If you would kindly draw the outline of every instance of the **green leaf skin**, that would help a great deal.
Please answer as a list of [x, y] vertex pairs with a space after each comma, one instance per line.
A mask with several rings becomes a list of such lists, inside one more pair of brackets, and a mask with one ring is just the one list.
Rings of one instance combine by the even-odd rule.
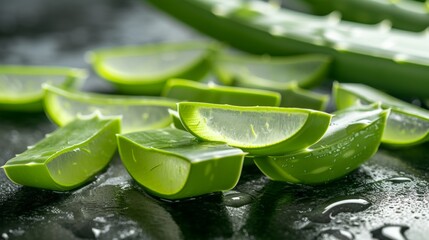
[[78, 69], [63, 67], [31, 66], [0, 65], [0, 111], [33, 112], [41, 112], [43, 109], [43, 93], [42, 84], [49, 83], [56, 86], [60, 86], [66, 88], [74, 89], [79, 87], [87, 76], [87, 72], [82, 69]]
[[358, 167], [374, 155], [379, 147], [381, 138], [389, 110], [376, 109], [374, 106], [364, 106], [359, 109], [355, 109], [340, 111], [335, 114], [328, 130], [321, 140], [308, 148], [280, 156], [272, 156], [256, 158], [255, 163], [263, 173], [273, 180], [293, 183], [306, 184], [322, 184], [344, 176]]
[[188, 80], [176, 79], [170, 79], [165, 86], [162, 96], [187, 101], [204, 102], [222, 104], [227, 104], [243, 106], [279, 106], [281, 97], [279, 93], [271, 91], [253, 89], [225, 86], [221, 86], [213, 84], [206, 84]]
[[121, 159], [127, 170], [134, 179], [150, 193], [159, 197], [169, 199], [179, 199], [192, 197], [218, 191], [228, 190], [234, 187], [238, 181], [242, 167], [245, 153], [239, 149], [228, 146], [222, 143], [208, 142], [199, 142], [196, 137], [185, 131], [174, 129], [160, 129], [117, 135], [118, 143]]
[[280, 92], [282, 96], [281, 99], [282, 100], [280, 106], [284, 107], [307, 108], [322, 111], [326, 109], [330, 98], [329, 95], [325, 94], [318, 93], [313, 91], [301, 88], [294, 84], [285, 90]]
[[345, 84], [334, 83], [333, 94], [336, 103], [337, 109], [343, 109], [354, 105], [375, 103], [379, 102], [384, 109], [391, 109], [391, 112], [388, 118], [386, 127], [383, 135], [382, 142], [390, 146], [397, 147], [406, 147], [416, 145], [429, 140], [429, 111], [391, 96], [378, 90], [362, 84]]
[[97, 111], [106, 116], [121, 116], [122, 120], [121, 122], [122, 126], [121, 129], [123, 133], [129, 132], [168, 127], [171, 124], [172, 120], [168, 112], [169, 109], [175, 109], [177, 100], [158, 97], [117, 95], [113, 95], [76, 91], [72, 91], [46, 84], [43, 87], [45, 91], [45, 98], [44, 103], [45, 111], [49, 118], [59, 126], [63, 126], [72, 121], [80, 114], [86, 115]]
[[375, 24], [385, 20], [389, 20], [394, 28], [396, 28], [411, 31], [423, 31], [429, 27], [429, 7], [428, 3], [419, 2], [411, 0], [359, 0], [300, 0], [298, 1], [294, 1], [308, 6], [311, 10], [311, 12], [320, 15], [328, 14], [334, 11], [338, 11], [344, 20], [366, 23], [367, 24]]
[[[207, 75], [211, 67], [212, 58], [217, 48], [213, 43], [200, 41], [193, 42], [171, 43], [151, 44], [140, 46], [132, 46], [98, 50], [91, 52], [89, 56], [93, 66], [98, 75], [114, 84], [118, 91], [125, 94], [148, 95], [159, 95], [168, 79], [173, 78], [185, 78], [199, 80]], [[115, 64], [114, 68], [109, 65], [109, 61], [121, 61], [122, 58], [127, 63]], [[140, 57], [146, 58], [142, 64], [132, 59]], [[191, 54], [194, 57], [183, 58], [187, 54]], [[142, 72], [142, 68], [147, 70]]]
[[330, 114], [309, 109], [266, 107], [249, 107], [226, 105], [191, 102], [182, 102], [178, 104], [178, 113], [184, 126], [189, 132], [203, 140], [225, 142], [231, 146], [238, 147], [252, 155], [280, 155], [286, 152], [292, 151], [304, 148], [315, 143], [322, 137], [329, 125], [331, 118]]
[[214, 70], [221, 81], [226, 84], [231, 84], [236, 86], [272, 90], [277, 91], [287, 89], [290, 85], [295, 84], [303, 88], [310, 88], [319, 85], [325, 79], [331, 62], [331, 57], [324, 55], [304, 55], [284, 57], [276, 57], [252, 55], [237, 55], [219, 54], [214, 65]]
[[429, 38], [427, 34], [408, 32], [394, 29], [390, 30], [382, 25], [376, 26], [340, 21], [335, 14], [326, 17], [314, 16], [284, 9], [280, 9], [264, 1], [232, 0], [149, 0], [153, 5], [202, 32], [229, 44], [236, 48], [258, 54], [282, 55], [303, 54], [327, 54], [333, 58], [332, 67], [330, 73], [331, 77], [339, 81], [364, 83], [396, 95], [429, 98], [429, 82], [427, 78], [429, 74], [429, 50], [428, 46]]
[[24, 152], [9, 160], [3, 167], [8, 178], [15, 183], [27, 186], [58, 191], [65, 191], [74, 189], [79, 187], [91, 180], [94, 176], [106, 167], [110, 161], [117, 148], [115, 136], [120, 130], [120, 119], [103, 119], [96, 116], [88, 119], [78, 119], [46, 136], [45, 138]]

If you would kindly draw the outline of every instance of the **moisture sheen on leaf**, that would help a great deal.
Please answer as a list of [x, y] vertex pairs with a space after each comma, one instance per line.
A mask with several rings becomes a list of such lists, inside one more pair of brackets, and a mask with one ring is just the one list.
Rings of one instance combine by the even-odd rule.
[[330, 114], [314, 110], [294, 108], [264, 107], [249, 107], [215, 104], [191, 102], [178, 103], [178, 113], [185, 128], [190, 132], [201, 139], [208, 141], [217, 141], [224, 142], [232, 146], [240, 148], [252, 155], [265, 155], [269, 154], [276, 155], [304, 148], [318, 141], [325, 132], [329, 125], [331, 118]]
[[255, 163], [265, 175], [274, 180], [294, 183], [313, 184], [321, 184], [341, 177], [357, 168], [375, 154], [379, 146], [389, 111], [373, 105], [371, 106], [364, 106], [357, 108], [352, 108], [336, 112], [328, 129], [324, 136], [316, 143], [305, 149], [280, 156], [272, 156], [256, 158]]
[[111, 119], [96, 116], [86, 119], [78, 119], [48, 135], [26, 151], [9, 160], [3, 167], [9, 179], [18, 184], [33, 187], [61, 191], [72, 190], [84, 184], [90, 180], [99, 172], [106, 167], [117, 148], [115, 136], [120, 130], [120, 119]]
[[159, 129], [117, 135], [119, 150], [122, 161], [130, 175], [151, 194], [164, 198], [171, 199], [187, 198], [218, 191], [228, 190], [234, 187], [238, 181], [243, 163], [244, 153], [240, 149], [231, 147], [223, 143], [209, 142], [199, 142], [196, 137], [185, 131], [174, 129]]

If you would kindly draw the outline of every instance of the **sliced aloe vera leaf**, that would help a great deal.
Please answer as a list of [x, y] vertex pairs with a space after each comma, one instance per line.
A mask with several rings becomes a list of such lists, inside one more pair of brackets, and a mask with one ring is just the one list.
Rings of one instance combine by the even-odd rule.
[[333, 89], [333, 93], [335, 100], [338, 109], [343, 109], [350, 106], [358, 104], [367, 104], [379, 102], [384, 109], [390, 108], [391, 112], [388, 118], [386, 127], [383, 135], [382, 142], [389, 145], [398, 147], [415, 145], [429, 140], [429, 111], [391, 96], [374, 88], [362, 84], [344, 83], [335, 83]]
[[90, 60], [95, 70], [100, 76], [114, 84], [118, 90], [124, 93], [133, 94], [160, 95], [166, 81], [171, 78], [186, 78], [198, 80], [204, 77], [209, 71], [211, 64], [211, 57], [213, 53], [214, 46], [210, 42], [199, 42], [168, 43], [156, 44], [151, 44], [140, 46], [135, 46], [119, 47], [108, 49], [97, 50], [90, 53]]
[[330, 114], [314, 110], [294, 108], [264, 107], [249, 107], [226, 105], [192, 102], [182, 102], [178, 104], [178, 112], [181, 120], [185, 128], [191, 133], [203, 140], [225, 142], [231, 146], [238, 147], [253, 155], [278, 155], [287, 152], [301, 149], [313, 144], [321, 138], [328, 127], [331, 118]]
[[375, 154], [380, 144], [381, 139], [389, 110], [385, 110], [373, 105], [336, 112], [326, 133], [318, 142], [306, 149], [279, 156], [260, 157], [255, 159], [255, 163], [265, 175], [274, 180], [294, 183], [311, 184], [321, 184], [341, 177], [357, 168]]
[[220, 80], [227, 84], [231, 84], [242, 87], [256, 88], [273, 90], [287, 89], [292, 83], [296, 83], [301, 87], [307, 88], [319, 85], [325, 79], [331, 61], [330, 57], [322, 55], [305, 55], [289, 57], [249, 56], [251, 55], [219, 55], [216, 59], [215, 70]]
[[186, 130], [181, 121], [180, 116], [179, 116], [177, 111], [170, 109], [168, 111], [170, 114], [173, 120], [172, 127], [176, 128], [177, 129], [183, 130], [187, 131]]
[[237, 105], [242, 106], [279, 106], [281, 97], [279, 93], [271, 91], [254, 89], [243, 88], [227, 86], [222, 86], [210, 83], [206, 84], [188, 80], [178, 79], [171, 79], [167, 82], [162, 95], [166, 97], [187, 101], [202, 102]]
[[42, 83], [48, 83], [69, 88], [77, 88], [83, 81], [87, 75], [86, 71], [82, 69], [78, 69], [62, 67], [32, 66], [25, 66], [3, 65], [0, 68], [0, 110], [34, 112], [43, 110], [43, 103], [42, 105], [43, 96]]
[[242, 169], [244, 154], [240, 149], [234, 148], [222, 143], [208, 142], [199, 142], [196, 137], [185, 131], [174, 129], [158, 129], [118, 135], [118, 143], [121, 159], [130, 175], [149, 192], [154, 195], [164, 198], [171, 199], [176, 199], [192, 197], [218, 191], [228, 190], [234, 187], [238, 181]]
[[102, 118], [98, 116], [94, 116], [88, 119], [80, 118], [46, 136], [46, 137], [24, 152], [9, 160], [3, 167], [8, 178], [15, 183], [32, 187], [61, 191], [71, 190], [79, 187], [91, 180], [94, 176], [106, 167], [110, 161], [117, 148], [115, 136], [120, 130], [120, 119]]
[[102, 94], [75, 91], [71, 91], [46, 84], [42, 87], [45, 89], [45, 111], [49, 118], [59, 126], [63, 126], [74, 120], [80, 114], [87, 115], [95, 112], [99, 112], [105, 116], [122, 116], [122, 132], [127, 132], [151, 129], [160, 128], [164, 128], [172, 123], [172, 119], [167, 109], [176, 109], [176, 100], [157, 97], [148, 97], [126, 96]]
[[280, 107], [284, 107], [308, 108], [311, 109], [324, 111], [326, 108], [330, 98], [329, 95], [315, 92], [310, 90], [300, 88], [297, 84], [293, 84], [285, 90], [279, 92], [282, 94], [281, 101]]

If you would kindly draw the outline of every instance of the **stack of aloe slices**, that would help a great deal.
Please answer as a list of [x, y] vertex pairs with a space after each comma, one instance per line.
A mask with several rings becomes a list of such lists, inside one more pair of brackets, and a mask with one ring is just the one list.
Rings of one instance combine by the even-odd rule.
[[[42, 80], [31, 85], [40, 89], [42, 97], [32, 99], [24, 95], [27, 102], [13, 99], [8, 102], [20, 109], [32, 109], [31, 104], [44, 101], [45, 113], [61, 128], [22, 154], [8, 161], [3, 168], [12, 181], [24, 185], [60, 191], [71, 190], [83, 185], [107, 165], [118, 145], [122, 161], [132, 177], [150, 193], [163, 198], [180, 199], [233, 188], [239, 179], [245, 155], [252, 157], [259, 168], [271, 179], [293, 183], [320, 184], [336, 179], [355, 169], [375, 153], [381, 141], [394, 146], [409, 146], [428, 140], [428, 116], [427, 111], [400, 101], [367, 86], [351, 84], [335, 84], [333, 90], [338, 109], [344, 109], [330, 114], [309, 108], [324, 109], [328, 98], [300, 88], [317, 84], [327, 71], [330, 59], [322, 56], [312, 56], [284, 58], [225, 55], [215, 56], [212, 45], [207, 43], [196, 44], [194, 50], [192, 44], [178, 44], [96, 51], [92, 53], [94, 68], [101, 74], [113, 74], [121, 92], [134, 94], [147, 87], [143, 92], [150, 94], [162, 93], [163, 97], [111, 95], [82, 92], [72, 86], [85, 72], [74, 70], [71, 79], [62, 84]], [[157, 74], [155, 70], [150, 74], [130, 71], [132, 59], [137, 59], [135, 63], [147, 62], [153, 57], [167, 61], [167, 71]], [[209, 70], [208, 58], [214, 65], [211, 71], [215, 71], [221, 83], [250, 87], [255, 89], [196, 82]], [[286, 101], [289, 95], [300, 103], [305, 102], [306, 108], [284, 108], [294, 103]], [[182, 74], [189, 71], [200, 76], [191, 80], [167, 79], [193, 75]], [[38, 70], [29, 68], [23, 75], [38, 75]], [[176, 129], [167, 127], [172, 123], [171, 112], [174, 116]], [[81, 117], [85, 115], [91, 116], [95, 113], [109, 117]], [[204, 57], [195, 53], [204, 49]], [[174, 62], [181, 62], [180, 69], [175, 67]], [[290, 76], [283, 79], [277, 77], [283, 74]], [[57, 74], [47, 71], [43, 74], [52, 75]], [[183, 53], [185, 61], [178, 60]], [[18, 70], [11, 75], [20, 75]], [[381, 101], [380, 105], [370, 104]]]

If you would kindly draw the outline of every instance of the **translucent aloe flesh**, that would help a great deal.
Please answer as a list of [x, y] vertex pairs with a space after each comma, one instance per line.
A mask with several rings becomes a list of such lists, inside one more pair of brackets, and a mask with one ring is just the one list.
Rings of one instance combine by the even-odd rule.
[[178, 79], [172, 79], [167, 82], [162, 95], [163, 96], [180, 100], [191, 101], [236, 105], [245, 106], [254, 106], [258, 105], [263, 106], [279, 106], [281, 97], [279, 93], [271, 91], [225, 86], [221, 86], [213, 84], [206, 84], [193, 81]]
[[333, 11], [337, 11], [341, 13], [342, 17], [347, 20], [370, 24], [374, 24], [386, 20], [390, 21], [394, 28], [402, 29], [412, 31], [423, 31], [429, 27], [429, 1], [421, 1], [421, 2], [410, 0], [299, 0], [300, 4], [306, 3], [313, 13], [318, 14], [328, 14]]
[[336, 104], [338, 109], [343, 109], [356, 104], [367, 104], [380, 102], [383, 108], [390, 108], [391, 112], [388, 118], [386, 128], [384, 132], [382, 142], [394, 146], [407, 146], [419, 144], [429, 139], [429, 111], [391, 96], [378, 90], [362, 84], [340, 84], [336, 83], [333, 88]]
[[237, 48], [254, 53], [265, 53], [275, 55], [306, 54], [311, 53], [327, 54], [333, 57], [333, 63], [330, 73], [333, 78], [342, 81], [365, 83], [374, 87], [385, 90], [395, 95], [425, 97], [429, 97], [429, 82], [426, 78], [429, 74], [429, 64], [428, 35], [424, 33], [415, 33], [391, 29], [382, 24], [375, 26], [342, 21], [334, 14], [324, 17], [310, 15], [279, 8], [261, 1], [230, 0], [150, 0], [152, 4], [200, 31], [230, 44]]
[[117, 147], [115, 134], [119, 133], [120, 129], [120, 119], [102, 119], [97, 116], [89, 119], [78, 119], [48, 135], [26, 151], [9, 160], [3, 167], [8, 178], [18, 184], [33, 187], [61, 191], [72, 190], [90, 181], [94, 176], [107, 166]]
[[49, 117], [58, 125], [63, 126], [74, 120], [79, 115], [87, 115], [95, 112], [99, 112], [105, 116], [121, 116], [122, 120], [122, 132], [127, 132], [151, 129], [160, 128], [164, 128], [172, 123], [172, 119], [167, 109], [176, 109], [176, 100], [166, 98], [154, 97], [148, 97], [126, 96], [101, 94], [75, 91], [71, 91], [49, 85], [44, 85], [45, 93], [45, 110]]
[[4, 66], [0, 66], [0, 110], [17, 111], [40, 111], [43, 109], [42, 102], [43, 96], [42, 83], [48, 83], [69, 88], [74, 88], [78, 87], [87, 74], [85, 70], [81, 69], [76, 69], [61, 67], [26, 66], [2, 65]]
[[93, 51], [90, 55], [91, 61], [96, 72], [103, 78], [112, 82], [117, 88], [121, 92], [133, 94], [138, 94], [159, 95], [164, 87], [166, 81], [171, 78], [181, 78], [200, 79], [208, 73], [210, 66], [210, 61], [214, 46], [208, 42], [183, 42], [181, 43], [169, 43], [151, 44], [139, 46], [134, 46], [120, 47]]
[[196, 137], [185, 131], [174, 129], [161, 129], [159, 130], [151, 130], [118, 135], [118, 142], [120, 155], [123, 163], [132, 177], [148, 191], [154, 195], [164, 198], [171, 199], [176, 199], [192, 197], [218, 191], [227, 190], [233, 188], [238, 181], [243, 163], [244, 153], [239, 149], [231, 147], [221, 143], [209, 142], [199, 142]]
[[256, 158], [255, 162], [262, 172], [273, 180], [307, 184], [321, 184], [341, 177], [357, 168], [375, 154], [380, 144], [381, 138], [388, 114], [388, 110], [384, 110], [373, 106], [365, 106], [355, 109], [340, 111], [335, 114], [329, 127], [325, 135], [316, 143], [305, 149], [280, 156], [272, 156]]
[[328, 127], [331, 118], [330, 114], [313, 110], [293, 108], [259, 107], [248, 107], [190, 102], [178, 103], [178, 113], [184, 126], [188, 131], [202, 139], [208, 141], [217, 141], [224, 142], [232, 146], [241, 148], [252, 155], [264, 155], [269, 154], [278, 155], [287, 152], [304, 148], [314, 143], [321, 138]]
[[319, 85], [325, 79], [331, 61], [330, 57], [321, 55], [308, 55], [289, 57], [247, 56], [249, 55], [227, 55], [223, 54], [216, 58], [215, 70], [221, 81], [228, 84], [232, 84], [237, 86], [255, 88], [274, 90], [283, 90], [287, 88], [292, 84], [297, 84], [301, 87], [307, 88]]

